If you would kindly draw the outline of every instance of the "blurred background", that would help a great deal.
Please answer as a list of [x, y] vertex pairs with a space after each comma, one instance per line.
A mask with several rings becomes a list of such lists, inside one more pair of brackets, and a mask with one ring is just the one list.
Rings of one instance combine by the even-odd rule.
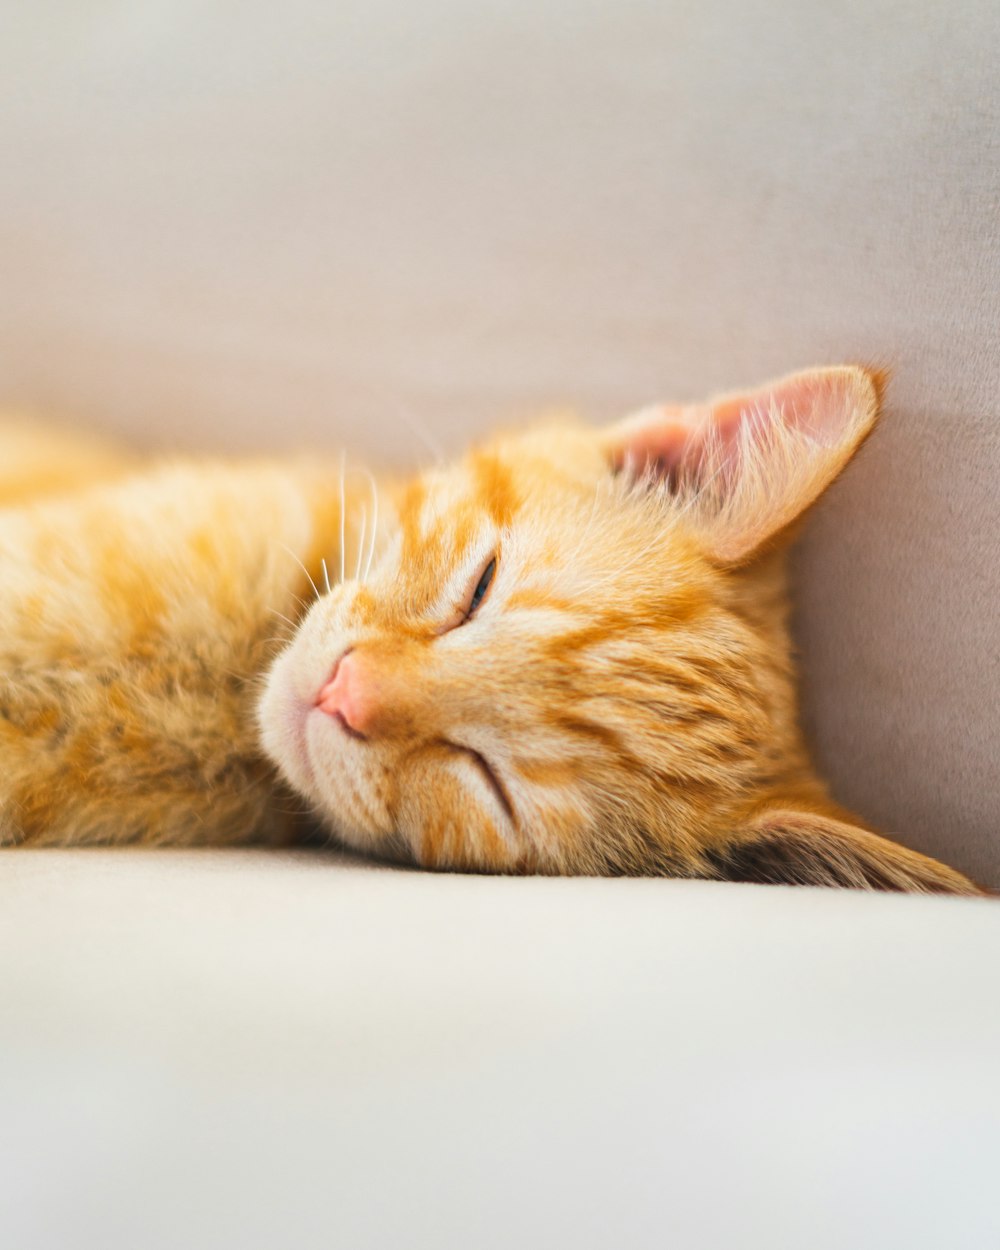
[[0, 15], [0, 402], [60, 415], [161, 448], [347, 446], [380, 462], [426, 458], [426, 436], [447, 448], [540, 405], [571, 402], [598, 420], [656, 398], [689, 399], [814, 363], [861, 359], [893, 367], [886, 425], [816, 516], [797, 560], [808, 728], [839, 798], [874, 822], [981, 879], [1000, 884], [1000, 649], [997, 473], [1000, 469], [1000, 86], [1000, 11], [992, 0], [943, 5], [621, 0], [617, 3], [434, 0], [264, 4], [256, 0], [38, 0]]

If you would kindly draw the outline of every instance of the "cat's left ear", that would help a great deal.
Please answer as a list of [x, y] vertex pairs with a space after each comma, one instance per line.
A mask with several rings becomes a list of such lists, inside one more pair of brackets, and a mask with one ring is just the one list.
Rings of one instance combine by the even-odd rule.
[[754, 391], [728, 394], [697, 405], [646, 407], [601, 434], [603, 451], [613, 468], [653, 482], [665, 483], [686, 503], [686, 516], [700, 533], [709, 552], [722, 562], [738, 563], [752, 556], [761, 546], [785, 530], [833, 481], [872, 429], [877, 417], [884, 380], [883, 375], [860, 367], [840, 366], [795, 373]]
[[729, 841], [703, 852], [704, 875], [714, 879], [765, 884], [808, 885], [915, 893], [939, 893], [976, 896], [985, 892], [960, 873], [935, 860], [860, 827], [813, 811], [784, 808], [765, 812], [746, 828], [734, 832]]

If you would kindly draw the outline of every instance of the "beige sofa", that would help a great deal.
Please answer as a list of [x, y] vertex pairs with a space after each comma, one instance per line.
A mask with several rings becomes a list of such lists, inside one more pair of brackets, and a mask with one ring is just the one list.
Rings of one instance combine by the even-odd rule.
[[[1000, 886], [1000, 77], [1000, 10], [987, 0], [944, 6], [646, 2], [461, 4], [459, 0], [89, 5], [43, 0], [1, 19], [0, 401], [47, 409], [161, 448], [325, 444], [407, 463], [541, 404], [574, 402], [599, 419], [657, 396], [686, 398], [824, 360], [871, 359], [895, 370], [885, 425], [814, 517], [796, 561], [806, 723], [839, 797], [875, 822], [984, 881]], [[8, 1246], [663, 1247], [984, 1247], [1000, 1244], [999, 910], [991, 904], [653, 881], [491, 880], [380, 870], [324, 856], [7, 853], [0, 864], [0, 1239]]]

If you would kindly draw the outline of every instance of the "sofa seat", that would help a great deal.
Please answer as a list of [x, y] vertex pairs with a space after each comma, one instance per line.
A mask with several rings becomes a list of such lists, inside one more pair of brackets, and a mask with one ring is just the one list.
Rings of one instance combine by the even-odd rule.
[[403, 871], [331, 853], [90, 851], [8, 851], [0, 875], [0, 1004], [0, 1244], [10, 1247], [314, 1247], [484, 1250], [494, 1247], [691, 1247], [981, 1250], [1000, 1244], [1000, 908], [994, 902], [659, 880], [509, 879]]

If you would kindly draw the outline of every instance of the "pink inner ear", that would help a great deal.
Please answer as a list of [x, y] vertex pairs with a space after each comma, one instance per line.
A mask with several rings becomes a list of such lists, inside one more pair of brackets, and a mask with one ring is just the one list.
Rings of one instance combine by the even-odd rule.
[[657, 476], [671, 480], [679, 475], [682, 466], [694, 465], [701, 457], [712, 412], [705, 406], [656, 406], [642, 410], [625, 423], [611, 452], [613, 465], [616, 470], [624, 469], [636, 475], [652, 471]]
[[795, 375], [771, 387], [744, 395], [728, 396], [717, 403], [712, 411], [711, 419], [726, 443], [732, 439], [743, 420], [752, 417], [765, 423], [776, 420], [824, 446], [834, 446], [841, 440], [853, 410], [850, 401], [851, 378], [845, 370], [828, 370]]
[[806, 435], [821, 446], [834, 447], [843, 436], [852, 411], [849, 399], [850, 379], [843, 370], [830, 370], [796, 375], [757, 391], [724, 397], [711, 404], [683, 406], [657, 406], [642, 410], [620, 425], [612, 452], [613, 467], [639, 474], [652, 471], [656, 476], [675, 483], [683, 475], [698, 476], [709, 438], [713, 446], [713, 460], [724, 467], [726, 477], [736, 467], [735, 455], [741, 430], [746, 426], [751, 436], [763, 437], [775, 421]]
[[874, 425], [878, 412], [881, 376], [854, 366], [833, 366], [792, 375], [753, 391], [722, 396], [701, 405], [650, 407], [624, 420], [600, 435], [605, 457], [637, 478], [650, 473], [690, 503], [690, 524], [702, 532], [708, 550], [725, 562], [743, 561], [797, 518], [834, 479]]

